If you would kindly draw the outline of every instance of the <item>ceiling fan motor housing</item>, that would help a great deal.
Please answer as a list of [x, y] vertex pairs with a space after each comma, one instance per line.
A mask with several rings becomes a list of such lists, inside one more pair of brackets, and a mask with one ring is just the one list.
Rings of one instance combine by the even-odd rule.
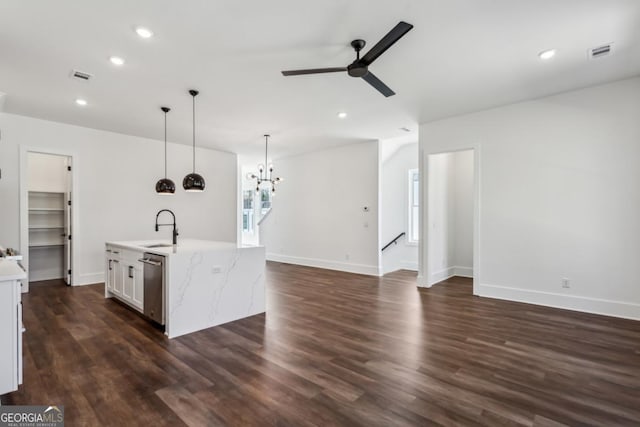
[[368, 67], [362, 64], [360, 64], [356, 59], [356, 61], [348, 66], [347, 69], [348, 74], [352, 77], [361, 77], [365, 76], [368, 72]]

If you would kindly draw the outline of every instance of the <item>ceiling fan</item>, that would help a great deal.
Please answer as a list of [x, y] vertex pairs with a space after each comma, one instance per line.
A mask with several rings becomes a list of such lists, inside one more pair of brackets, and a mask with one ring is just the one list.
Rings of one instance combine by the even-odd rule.
[[361, 77], [386, 97], [392, 96], [396, 93], [367, 69], [369, 66], [388, 49], [414, 27], [402, 20], [360, 59], [360, 51], [365, 47], [366, 43], [363, 39], [357, 39], [352, 41], [351, 46], [355, 49], [357, 57], [349, 66], [341, 67], [295, 70], [282, 71], [283, 76], [289, 76], [338, 72], [346, 72], [352, 77]]

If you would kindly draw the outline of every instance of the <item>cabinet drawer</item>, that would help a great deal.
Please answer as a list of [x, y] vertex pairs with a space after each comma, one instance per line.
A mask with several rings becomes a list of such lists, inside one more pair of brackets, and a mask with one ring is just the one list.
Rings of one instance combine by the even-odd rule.
[[120, 254], [120, 258], [124, 264], [135, 266], [142, 268], [141, 262], [137, 261], [143, 257], [143, 253], [131, 250], [126, 249], [122, 249]]
[[107, 258], [114, 259], [119, 259], [121, 255], [122, 249], [120, 248], [109, 245], [106, 245], [105, 250], [105, 255]]

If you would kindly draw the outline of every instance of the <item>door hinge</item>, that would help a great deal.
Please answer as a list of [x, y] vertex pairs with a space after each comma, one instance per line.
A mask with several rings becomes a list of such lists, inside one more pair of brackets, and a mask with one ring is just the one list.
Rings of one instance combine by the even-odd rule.
[[72, 236], [70, 234], [68, 237], [68, 240], [72, 240]]
[[67, 170], [69, 171], [73, 170], [71, 168], [71, 166], [67, 166]]
[[69, 276], [70, 274], [71, 276], [72, 271], [70, 268], [68, 271]]
[[71, 206], [72, 202], [71, 204], [71, 200], [68, 201], [68, 206]]

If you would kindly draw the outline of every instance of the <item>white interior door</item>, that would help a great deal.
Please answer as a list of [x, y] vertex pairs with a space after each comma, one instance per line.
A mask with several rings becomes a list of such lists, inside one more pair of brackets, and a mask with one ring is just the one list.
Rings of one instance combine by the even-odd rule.
[[71, 255], [72, 235], [72, 229], [71, 224], [73, 204], [72, 202], [71, 183], [72, 174], [71, 173], [71, 157], [67, 157], [67, 181], [64, 205], [65, 209], [64, 222], [64, 275], [66, 284], [71, 286], [72, 259]]

